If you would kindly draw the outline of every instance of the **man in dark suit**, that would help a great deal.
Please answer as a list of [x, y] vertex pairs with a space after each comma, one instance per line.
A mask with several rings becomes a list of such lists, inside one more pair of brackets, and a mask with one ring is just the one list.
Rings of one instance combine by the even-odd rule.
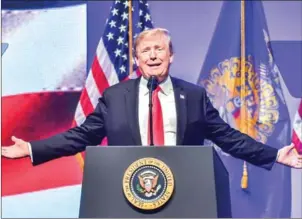
[[86, 145], [98, 145], [104, 137], [108, 136], [108, 144], [112, 146], [143, 145], [150, 145], [149, 124], [149, 109], [148, 105], [149, 93], [148, 83], [153, 75], [158, 83], [153, 93], [153, 110], [154, 144], [171, 146], [176, 145], [202, 145], [205, 138], [211, 140], [228, 153], [235, 157], [269, 170], [276, 162], [297, 168], [302, 168], [302, 156], [296, 153], [293, 145], [286, 146], [279, 150], [256, 141], [250, 137], [232, 128], [221, 119], [218, 112], [212, 105], [204, 88], [169, 76], [169, 67], [173, 60], [173, 49], [169, 32], [164, 29], [156, 28], [142, 32], [137, 38], [134, 45], [136, 61], [142, 73], [142, 77], [109, 87], [103, 94], [94, 112], [87, 117], [83, 124], [65, 132], [43, 140], [28, 142], [12, 137], [15, 144], [8, 147], [2, 147], [2, 155], [9, 158], [18, 158], [30, 155], [34, 166], [63, 156], [73, 155], [84, 150]]

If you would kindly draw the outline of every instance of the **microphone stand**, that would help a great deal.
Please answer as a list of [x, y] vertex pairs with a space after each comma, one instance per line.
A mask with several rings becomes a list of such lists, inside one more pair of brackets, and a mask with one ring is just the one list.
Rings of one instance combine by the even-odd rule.
[[151, 76], [148, 81], [147, 87], [149, 88], [149, 122], [150, 138], [150, 146], [154, 146], [153, 133], [153, 120], [152, 109], [153, 105], [152, 98], [153, 91], [157, 88], [158, 84], [157, 80], [156, 80], [155, 76]]

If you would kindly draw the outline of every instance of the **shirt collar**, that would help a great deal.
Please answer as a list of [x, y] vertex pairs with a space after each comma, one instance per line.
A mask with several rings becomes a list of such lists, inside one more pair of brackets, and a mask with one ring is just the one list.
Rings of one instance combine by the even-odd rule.
[[[169, 95], [172, 91], [173, 93], [173, 86], [170, 76], [169, 76], [163, 81], [162, 81], [159, 85], [161, 89], [161, 91], [159, 91], [166, 95]], [[142, 76], [140, 82], [140, 88], [145, 96], [146, 95], [149, 93], [149, 89], [147, 87], [148, 80], [146, 79]]]

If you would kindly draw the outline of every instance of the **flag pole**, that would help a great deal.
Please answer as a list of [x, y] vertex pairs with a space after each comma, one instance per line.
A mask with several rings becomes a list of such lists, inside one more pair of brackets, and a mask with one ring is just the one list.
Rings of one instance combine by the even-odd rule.
[[128, 10], [129, 22], [129, 30], [128, 35], [129, 39], [128, 44], [129, 62], [129, 78], [130, 78], [133, 72], [133, 60], [132, 43], [133, 45], [132, 41], [133, 37], [132, 26], [132, 0], [129, 0]]
[[[241, 74], [241, 89], [240, 93], [241, 97], [240, 124], [240, 130], [244, 133], [248, 133], [246, 122], [248, 118], [247, 117], [247, 112], [246, 107], [244, 107], [245, 102], [244, 99], [246, 96], [246, 80], [245, 73], [246, 73], [245, 69], [246, 64], [245, 37], [245, 0], [241, 0], [241, 32], [240, 30], [241, 36], [241, 64], [240, 68]], [[247, 165], [246, 161], [244, 161], [243, 166], [243, 174], [241, 180], [241, 188], [245, 190], [248, 186], [248, 176]]]

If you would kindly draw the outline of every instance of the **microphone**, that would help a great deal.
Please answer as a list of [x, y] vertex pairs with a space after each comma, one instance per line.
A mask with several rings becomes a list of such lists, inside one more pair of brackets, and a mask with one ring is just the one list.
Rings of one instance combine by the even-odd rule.
[[152, 95], [153, 91], [157, 88], [158, 84], [158, 81], [155, 76], [151, 76], [148, 81], [147, 86], [149, 90], [149, 122], [150, 138], [150, 146], [154, 146], [153, 135], [153, 122], [152, 109], [153, 105], [152, 100]]
[[157, 87], [159, 83], [158, 82], [157, 78], [155, 76], [151, 76], [148, 80], [147, 86], [149, 90], [151, 90], [152, 93]]

